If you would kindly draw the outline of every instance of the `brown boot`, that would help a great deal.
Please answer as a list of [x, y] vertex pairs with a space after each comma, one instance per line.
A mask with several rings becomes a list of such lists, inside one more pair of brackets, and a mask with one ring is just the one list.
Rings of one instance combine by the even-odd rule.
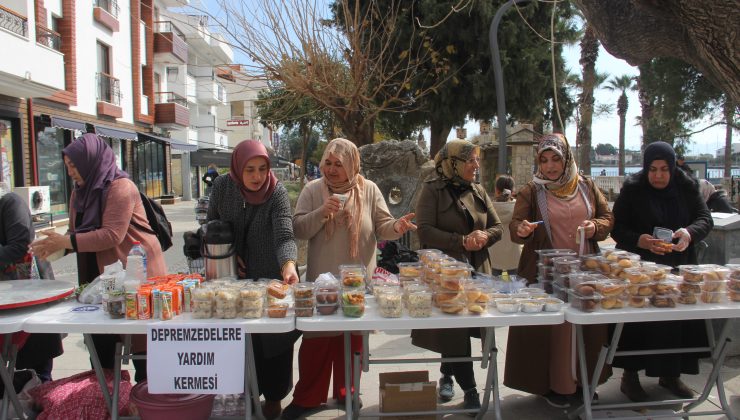
[[647, 394], [642, 387], [639, 381], [638, 373], [635, 371], [629, 371], [625, 370], [621, 379], [620, 391], [628, 397], [632, 402], [646, 402], [649, 398]]
[[659, 377], [659, 385], [669, 390], [671, 393], [680, 398], [687, 399], [694, 398], [694, 393], [686, 384], [681, 381], [679, 377]]
[[263, 415], [266, 420], [272, 420], [276, 419], [281, 416], [282, 409], [280, 401], [276, 401], [266, 400], [262, 406], [262, 411]]

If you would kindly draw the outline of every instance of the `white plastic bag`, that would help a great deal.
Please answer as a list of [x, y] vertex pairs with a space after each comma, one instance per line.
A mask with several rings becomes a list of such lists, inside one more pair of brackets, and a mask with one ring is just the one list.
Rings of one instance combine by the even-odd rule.
[[94, 279], [78, 296], [78, 301], [87, 304], [101, 304], [103, 300], [103, 293], [111, 290], [118, 289], [122, 290], [126, 273], [121, 262], [118, 261], [105, 267], [103, 273]]

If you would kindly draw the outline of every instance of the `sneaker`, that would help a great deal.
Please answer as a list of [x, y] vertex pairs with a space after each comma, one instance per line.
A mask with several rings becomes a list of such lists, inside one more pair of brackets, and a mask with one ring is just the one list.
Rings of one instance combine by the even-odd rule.
[[439, 379], [439, 385], [438, 396], [441, 402], [447, 402], [453, 399], [455, 393], [454, 390], [454, 385], [452, 377], [446, 375]]
[[684, 383], [677, 377], [659, 377], [659, 385], [669, 390], [673, 394], [677, 397], [687, 399], [694, 398], [694, 392]]
[[475, 388], [469, 390], [465, 392], [464, 397], [463, 405], [463, 409], [474, 409], [477, 411], [466, 413], [470, 416], [473, 417], [477, 416], [481, 408], [480, 399], [479, 394]]
[[[582, 401], [583, 397], [583, 391], [581, 387], [577, 385], [576, 392], [574, 395], [578, 400]], [[598, 402], [599, 398], [599, 396], [598, 392], [594, 392], [593, 398], [593, 402]]]
[[262, 411], [263, 415], [266, 420], [273, 420], [279, 418], [281, 415], [281, 405], [280, 401], [276, 401], [266, 400], [262, 405]]
[[317, 407], [304, 407], [291, 403], [282, 410], [282, 414], [280, 418], [284, 420], [294, 420], [306, 417], [310, 412], [314, 411]]
[[542, 395], [542, 396], [549, 405], [556, 408], [566, 408], [570, 407], [570, 396], [568, 395], [561, 394], [550, 391], [549, 393]]

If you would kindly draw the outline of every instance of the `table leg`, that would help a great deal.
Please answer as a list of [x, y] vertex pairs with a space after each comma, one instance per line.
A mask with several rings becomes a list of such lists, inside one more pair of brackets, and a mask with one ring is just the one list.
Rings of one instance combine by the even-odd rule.
[[[252, 386], [245, 388], [245, 399], [249, 399], [251, 396], [254, 406], [255, 416], [260, 419], [264, 418], [261, 408], [260, 399], [260, 395], [257, 378], [252, 338], [250, 333], [245, 333], [245, 349], [247, 368], [247, 373], [249, 376], [249, 380]], [[251, 415], [251, 406], [249, 411], [247, 409], [247, 416]]]
[[476, 418], [481, 420], [488, 410], [489, 402], [492, 394], [495, 418], [499, 420], [502, 418], [498, 381], [497, 362], [497, 351], [495, 341], [495, 329], [492, 327], [487, 327], [485, 333], [485, 337], [483, 345], [483, 350], [481, 367], [487, 369], [486, 382], [484, 389], [481, 408]]
[[344, 370], [346, 394], [345, 397], [345, 408], [346, 418], [349, 419], [353, 418], [352, 407], [352, 403], [351, 380], [350, 376], [351, 368], [351, 332], [346, 331], [343, 332], [344, 348]]
[[244, 382], [245, 404], [245, 420], [251, 420], [251, 414], [252, 404], [250, 388], [251, 384], [250, 377], [250, 371], [249, 358], [248, 354], [246, 350], [247, 346], [251, 343], [251, 335], [245, 332], [245, 344], [244, 361], [245, 365], [244, 374]]
[[[123, 355], [123, 343], [119, 342], [116, 345], [116, 352], [114, 356], [114, 364], [113, 377], [112, 390], [111, 407], [116, 408], [111, 413], [111, 420], [117, 420], [118, 416], [118, 408], [119, 392], [121, 376], [121, 365], [124, 358]], [[131, 339], [128, 334], [124, 337]]]
[[354, 388], [354, 392], [352, 394], [352, 404], [354, 408], [352, 418], [355, 420], [359, 418], [360, 410], [359, 397], [360, 399], [360, 378], [361, 356], [360, 354], [356, 352], [353, 359], [354, 363], [353, 368], [353, 382], [352, 387]]
[[583, 333], [583, 325], [576, 325], [576, 334], [578, 358], [581, 380], [581, 384], [583, 391], [583, 407], [586, 420], [592, 420], [592, 413], [590, 395], [590, 388], [587, 367], [586, 360], [585, 347]]
[[25, 413], [19, 401], [13, 385], [13, 378], [10, 372], [14, 371], [15, 346], [12, 345], [12, 334], [4, 334], [4, 347], [0, 359], [0, 377], [5, 386], [5, 391], [2, 406], [2, 411], [0, 414], [3, 420], [7, 418], [9, 414], [9, 404], [12, 403], [17, 415], [25, 419]]
[[95, 374], [99, 383], [108, 410], [112, 417], [114, 416], [114, 410], [117, 417], [117, 406], [115, 411], [112, 406], [111, 395], [108, 391], [107, 383], [105, 377], [98, 355], [93, 342], [91, 334], [83, 334], [84, 341], [88, 349]]

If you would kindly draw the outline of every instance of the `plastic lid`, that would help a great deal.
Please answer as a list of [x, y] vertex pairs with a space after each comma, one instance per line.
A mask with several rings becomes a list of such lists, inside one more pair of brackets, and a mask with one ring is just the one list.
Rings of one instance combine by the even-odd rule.
[[139, 241], [132, 241], [132, 244], [135, 245], [139, 245], [142, 243]]
[[148, 391], [148, 384], [146, 380], [132, 387], [131, 394], [131, 398], [137, 403], [149, 404], [166, 407], [183, 406], [181, 405], [196, 403], [202, 400], [212, 399], [216, 396], [209, 394], [150, 394]]

